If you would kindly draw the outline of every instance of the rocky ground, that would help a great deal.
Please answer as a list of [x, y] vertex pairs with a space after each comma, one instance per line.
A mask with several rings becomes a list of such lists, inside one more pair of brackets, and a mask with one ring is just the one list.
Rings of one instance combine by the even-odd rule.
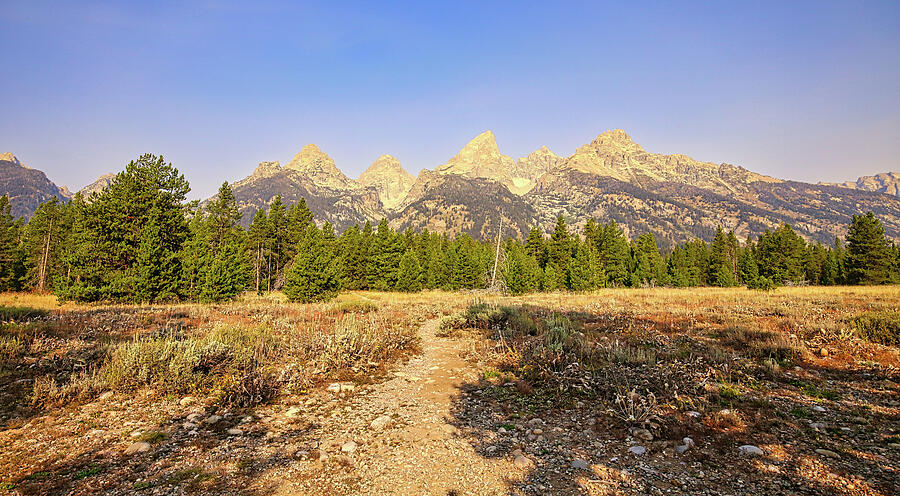
[[[531, 389], [529, 383], [491, 374], [482, 336], [470, 333], [447, 334], [439, 331], [440, 319], [428, 319], [420, 328], [421, 352], [371, 381], [333, 382], [250, 408], [227, 408], [207, 397], [163, 397], [147, 392], [128, 394], [107, 392], [91, 402], [31, 416], [0, 431], [0, 482], [10, 494], [432, 494], [438, 495], [543, 494], [835, 494], [896, 495], [900, 486], [900, 386], [895, 368], [873, 375], [870, 368], [849, 368], [827, 350], [784, 372], [784, 379], [746, 394], [732, 405], [705, 405], [697, 410], [656, 405], [661, 415], [636, 424], [618, 420], [602, 397], [555, 394]], [[803, 394], [800, 384], [816, 384], [820, 391], [840, 390], [840, 396]]]

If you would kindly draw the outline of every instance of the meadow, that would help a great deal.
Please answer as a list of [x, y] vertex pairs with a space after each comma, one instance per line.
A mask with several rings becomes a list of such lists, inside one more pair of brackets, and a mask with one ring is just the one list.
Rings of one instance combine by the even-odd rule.
[[[768, 293], [735, 288], [609, 289], [587, 293], [546, 293], [516, 296], [478, 292], [344, 292], [328, 303], [292, 304], [279, 294], [249, 295], [220, 304], [134, 305], [59, 305], [55, 297], [20, 293], [0, 294], [0, 485], [9, 492], [24, 494], [126, 494], [138, 491], [197, 494], [266, 494], [280, 492], [272, 480], [318, 481], [293, 493], [390, 493], [397, 480], [362, 487], [374, 465], [394, 462], [405, 450], [402, 429], [414, 427], [402, 412], [430, 388], [448, 398], [440, 428], [470, 453], [471, 465], [505, 463], [513, 478], [483, 486], [479, 493], [641, 494], [654, 493], [893, 494], [900, 478], [900, 288], [882, 287], [784, 287]], [[388, 386], [413, 399], [383, 413], [394, 429], [375, 429], [370, 399]], [[448, 356], [460, 360], [447, 384], [425, 377], [429, 370], [449, 367], [436, 360], [418, 379], [400, 371]], [[331, 443], [349, 436], [360, 440], [360, 451]], [[426, 493], [439, 493], [433, 480]]]

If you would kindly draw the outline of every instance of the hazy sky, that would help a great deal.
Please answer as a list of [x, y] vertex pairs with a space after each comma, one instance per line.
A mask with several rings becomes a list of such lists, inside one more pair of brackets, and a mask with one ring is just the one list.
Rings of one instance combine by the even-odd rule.
[[245, 178], [261, 160], [287, 161], [306, 143], [316, 143], [354, 178], [382, 153], [395, 155], [411, 173], [443, 163], [481, 130], [494, 130], [502, 152], [518, 158], [543, 145], [565, 156], [606, 129], [623, 128], [648, 151], [687, 154], [702, 160], [733, 163], [774, 176], [810, 181], [855, 179], [859, 175], [900, 169], [900, 2], [616, 2], [420, 2], [392, 3], [227, 1], [63, 2], [1, 0], [0, 5], [0, 104], [0, 151], [12, 151], [26, 164], [45, 171], [53, 181], [77, 189], [145, 152], [161, 153], [189, 177], [195, 197], [208, 197], [222, 181]]

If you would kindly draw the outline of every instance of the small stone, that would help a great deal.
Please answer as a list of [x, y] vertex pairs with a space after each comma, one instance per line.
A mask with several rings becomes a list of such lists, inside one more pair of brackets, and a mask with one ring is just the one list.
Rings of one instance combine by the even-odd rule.
[[685, 445], [680, 445], [675, 448], [675, 449], [678, 454], [683, 454], [687, 451], [689, 450], [689, 446]]
[[500, 427], [497, 432], [500, 434], [504, 434], [508, 432], [507, 431], [504, 427]]
[[649, 430], [641, 428], [631, 430], [634, 437], [643, 441], [652, 441], [654, 436]]
[[823, 357], [827, 357], [829, 354], [828, 350], [826, 348], [822, 347], [819, 351], [820, 356]]
[[682, 441], [683, 445], [687, 446], [691, 448], [695, 446], [695, 443], [693, 439], [689, 437], [684, 437]]
[[833, 451], [825, 449], [816, 449], [815, 452], [816, 453], [822, 456], [824, 456], [830, 458], [839, 459], [840, 457], [841, 456], [837, 453]]
[[285, 416], [291, 418], [296, 417], [300, 414], [301, 410], [300, 408], [295, 406], [290, 408], [285, 412]]
[[690, 417], [694, 418], [698, 418], [703, 415], [700, 412], [696, 411], [690, 411], [687, 413]]
[[179, 405], [182, 406], [188, 406], [193, 404], [197, 402], [197, 398], [193, 396], [185, 396], [179, 401]]
[[638, 456], [643, 455], [646, 453], [646, 448], [642, 446], [633, 446], [628, 449], [629, 452], [633, 454]]
[[149, 451], [151, 447], [150, 443], [146, 442], [135, 442], [126, 449], [125, 452], [126, 455], [131, 455], [137, 453], [143, 453]]
[[812, 407], [812, 410], [816, 412], [821, 413], [825, 412], [826, 410], [825, 408], [819, 405], [816, 405]]
[[222, 417], [218, 415], [212, 415], [203, 420], [204, 423], [208, 425], [213, 425], [217, 423], [222, 420]]
[[751, 456], [761, 456], [765, 453], [761, 449], [755, 446], [751, 445], [741, 445], [738, 449], [741, 454]]
[[193, 430], [197, 428], [197, 424], [190, 422], [185, 422], [182, 424], [182, 428], [186, 430]]
[[526, 469], [530, 468], [534, 466], [534, 462], [528, 458], [521, 454], [518, 454], [514, 459], [514, 464], [517, 468], [522, 469]]
[[354, 453], [357, 449], [357, 443], [353, 441], [346, 441], [341, 447], [341, 451], [345, 453], [350, 454]]
[[232, 436], [238, 436], [243, 435], [243, 431], [241, 429], [235, 428], [231, 428], [227, 430], [227, 433]]
[[814, 430], [818, 431], [822, 430], [826, 428], [826, 424], [822, 422], [812, 422], [814, 423], [810, 423], [810, 427]]
[[889, 443], [888, 446], [889, 447], [896, 450], [900, 450], [900, 443]]
[[108, 391], [100, 395], [98, 399], [101, 401], [105, 401], [112, 397], [114, 392]]
[[532, 434], [536, 435], [534, 436], [539, 436], [543, 434], [543, 430], [539, 428], [532, 430]]
[[195, 423], [199, 422], [202, 416], [200, 413], [190, 413], [185, 419], [189, 422]]
[[586, 460], [580, 458], [576, 458], [570, 462], [570, 467], [577, 470], [589, 470], [590, 466]]
[[391, 423], [391, 418], [386, 415], [381, 415], [373, 420], [370, 424], [370, 428], [376, 431], [380, 431], [388, 427]]

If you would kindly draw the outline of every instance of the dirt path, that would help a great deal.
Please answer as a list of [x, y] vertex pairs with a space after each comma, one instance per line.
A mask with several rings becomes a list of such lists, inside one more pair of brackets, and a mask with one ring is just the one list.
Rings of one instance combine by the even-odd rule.
[[[465, 342], [437, 336], [438, 320], [431, 320], [421, 327], [422, 353], [401, 367], [392, 379], [366, 390], [351, 391], [330, 410], [340, 412], [323, 418], [317, 429], [319, 454], [316, 460], [302, 461], [263, 478], [271, 484], [276, 478], [282, 481], [274, 487], [276, 494], [432, 494], [436, 495], [475, 494], [480, 495], [511, 494], [510, 483], [520, 480], [524, 475], [508, 457], [486, 458], [477, 452], [464, 434], [453, 425], [451, 410], [454, 400], [462, 393], [460, 385], [478, 380], [478, 371], [459, 356]], [[386, 421], [384, 417], [373, 425], [373, 421], [384, 416], [389, 417], [388, 425], [381, 427], [377, 423]]]

